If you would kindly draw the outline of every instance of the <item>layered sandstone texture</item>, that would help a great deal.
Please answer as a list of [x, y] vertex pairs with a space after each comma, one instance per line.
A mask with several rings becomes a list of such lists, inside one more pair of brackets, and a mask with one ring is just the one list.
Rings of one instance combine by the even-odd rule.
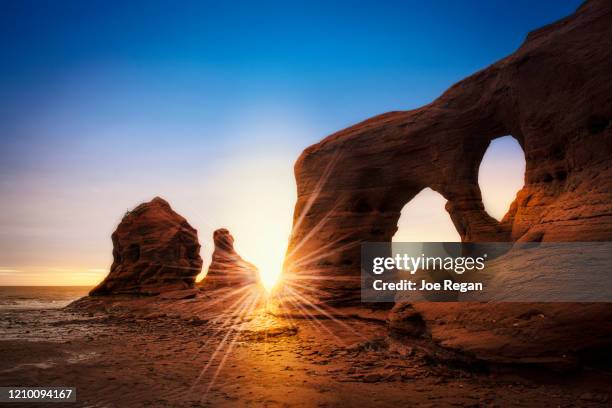
[[150, 295], [179, 290], [193, 288], [196, 276], [200, 273], [202, 266], [197, 231], [162, 198], [157, 197], [149, 202], [141, 204], [131, 211], [127, 212], [112, 235], [114, 261], [106, 279], [90, 292], [92, 296], [116, 294], [129, 294]]
[[[455, 84], [433, 102], [418, 109], [385, 113], [334, 134], [305, 150], [295, 164], [298, 198], [295, 208], [293, 229], [285, 264], [286, 277], [312, 278], [311, 283], [323, 303], [345, 306], [359, 304], [360, 243], [390, 241], [395, 233], [402, 208], [423, 189], [429, 187], [447, 199], [446, 210], [464, 242], [535, 241], [612, 241], [612, 31], [612, 2], [605, 0], [586, 1], [573, 15], [530, 33], [521, 47], [513, 54]], [[526, 160], [525, 183], [501, 223], [488, 215], [484, 209], [478, 182], [479, 166], [491, 140], [510, 134], [521, 144]]]
[[234, 247], [234, 238], [226, 228], [217, 229], [213, 234], [213, 239], [215, 247], [210, 265], [206, 276], [201, 283], [202, 290], [208, 290], [226, 288], [239, 288], [250, 285], [257, 285], [259, 281], [258, 271], [255, 265], [244, 260], [236, 251]]

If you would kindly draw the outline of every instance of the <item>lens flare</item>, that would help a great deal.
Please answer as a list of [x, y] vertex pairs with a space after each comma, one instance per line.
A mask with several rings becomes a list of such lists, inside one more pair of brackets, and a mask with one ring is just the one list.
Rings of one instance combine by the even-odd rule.
[[284, 254], [282, 251], [271, 251], [272, 253], [265, 256], [257, 257], [260, 259], [255, 259], [254, 262], [258, 268], [261, 281], [262, 284], [267, 293], [270, 293], [277, 284], [280, 279], [282, 271], [282, 266]]
[[[273, 289], [280, 276], [292, 226], [292, 216], [296, 198], [295, 180], [292, 175], [293, 160], [284, 158], [292, 155], [284, 153], [278, 157], [269, 157], [251, 156], [241, 157], [240, 164], [224, 169], [222, 178], [217, 179], [219, 186], [216, 193], [224, 197], [221, 209], [222, 213], [216, 221], [207, 223], [210, 229], [222, 227], [227, 228], [235, 238], [234, 247], [240, 256], [257, 267], [263, 285], [268, 292]], [[214, 248], [214, 244], [209, 241], [203, 243], [203, 248]]]

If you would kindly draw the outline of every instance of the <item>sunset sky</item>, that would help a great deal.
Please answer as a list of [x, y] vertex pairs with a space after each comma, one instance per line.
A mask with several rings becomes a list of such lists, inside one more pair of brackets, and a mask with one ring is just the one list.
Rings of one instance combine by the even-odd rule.
[[[304, 148], [331, 133], [381, 112], [415, 108], [431, 101], [453, 83], [512, 52], [521, 44], [527, 32], [571, 13], [581, 1], [492, 1], [312, 2], [299, 6], [281, 2], [40, 1], [2, 0], [0, 10], [0, 285], [93, 285], [104, 277], [112, 260], [110, 235], [126, 210], [157, 195], [162, 196], [199, 231], [205, 268], [211, 259], [213, 230], [228, 227], [236, 239], [236, 247], [243, 256], [265, 270], [279, 270], [290, 229], [295, 193], [292, 164]], [[510, 138], [498, 141], [486, 159], [487, 173], [482, 182], [488, 211], [499, 219], [522, 182], [522, 151]], [[405, 210], [418, 217], [401, 216], [402, 240], [450, 240], [456, 236], [441, 197], [426, 190]]]

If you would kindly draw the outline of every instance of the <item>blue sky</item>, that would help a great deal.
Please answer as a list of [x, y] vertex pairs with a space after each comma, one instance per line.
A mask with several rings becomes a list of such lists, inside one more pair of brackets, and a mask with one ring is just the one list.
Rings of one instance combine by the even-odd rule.
[[234, 230], [238, 245], [252, 258], [260, 257], [265, 248], [251, 244], [262, 229], [271, 230], [270, 241], [283, 242], [289, 230], [294, 192], [292, 165], [302, 149], [333, 132], [380, 112], [415, 108], [429, 102], [455, 82], [514, 51], [529, 31], [570, 14], [580, 1], [485, 1], [321, 2], [19, 1], [0, 0], [0, 213], [0, 283], [28, 282], [53, 276], [44, 271], [56, 270], [55, 277], [83, 274], [82, 282], [96, 281], [110, 263], [110, 235], [125, 209], [161, 194], [199, 230], [205, 256], [209, 255], [212, 230], [224, 226]]

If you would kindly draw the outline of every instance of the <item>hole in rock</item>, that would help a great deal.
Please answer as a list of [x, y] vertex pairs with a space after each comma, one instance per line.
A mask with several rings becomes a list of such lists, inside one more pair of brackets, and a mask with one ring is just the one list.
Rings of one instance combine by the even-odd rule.
[[403, 207], [398, 223], [398, 229], [392, 239], [393, 242], [461, 242], [460, 236], [456, 230], [448, 213], [445, 209], [446, 199], [440, 194], [429, 188], [425, 188]]
[[510, 135], [493, 140], [485, 153], [479, 169], [478, 180], [482, 196], [482, 200], [486, 211], [491, 217], [501, 221], [515, 198], [518, 191], [524, 186], [525, 168], [526, 164], [524, 152], [516, 139]]

